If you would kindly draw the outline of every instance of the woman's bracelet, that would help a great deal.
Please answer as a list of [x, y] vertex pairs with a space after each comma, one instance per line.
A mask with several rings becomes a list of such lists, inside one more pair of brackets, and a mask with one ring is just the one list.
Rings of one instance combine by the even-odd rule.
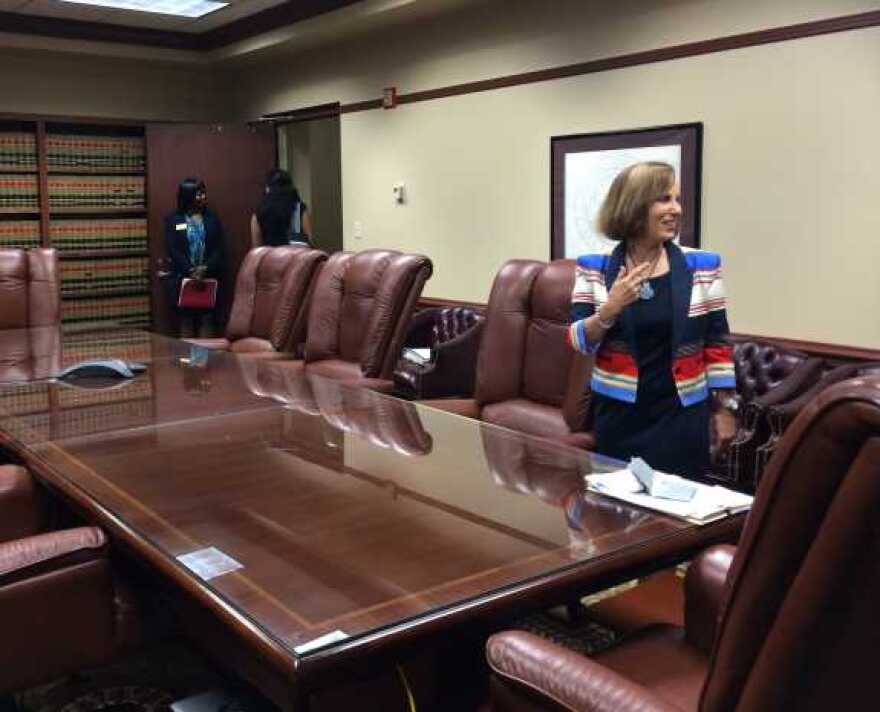
[[599, 326], [606, 330], [608, 330], [615, 325], [616, 319], [612, 319], [608, 322], [604, 321], [601, 315], [597, 309], [595, 315]]

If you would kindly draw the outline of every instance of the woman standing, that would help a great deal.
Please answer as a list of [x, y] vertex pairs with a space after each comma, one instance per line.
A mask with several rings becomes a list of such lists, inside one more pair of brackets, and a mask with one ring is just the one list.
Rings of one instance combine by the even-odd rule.
[[265, 193], [263, 200], [251, 219], [251, 229], [252, 247], [257, 247], [261, 245], [274, 246], [297, 244], [312, 246], [311, 237], [311, 220], [306, 204], [302, 201], [288, 171], [278, 169], [269, 173], [266, 180]]
[[[182, 280], [186, 278], [199, 279], [217, 279], [222, 268], [223, 234], [219, 219], [206, 205], [207, 194], [205, 183], [197, 178], [186, 178], [178, 185], [177, 200], [177, 211], [167, 216], [165, 222], [165, 234], [166, 246], [171, 265], [171, 278], [172, 292], [170, 296], [172, 303], [177, 305]], [[213, 335], [214, 325], [214, 308], [202, 309], [177, 308], [180, 318], [180, 336], [185, 337], [197, 336], [208, 337]]]
[[568, 342], [577, 350], [595, 355], [591, 385], [594, 401], [594, 426], [598, 452], [622, 459], [639, 456], [658, 470], [691, 476], [705, 476], [710, 462], [710, 439], [721, 447], [732, 439], [736, 427], [735, 412], [738, 406], [731, 347], [726, 341], [728, 331], [719, 254], [679, 248], [673, 241], [679, 231], [682, 211], [673, 167], [665, 163], [649, 162], [629, 166], [616, 177], [598, 214], [598, 230], [619, 243], [610, 255], [592, 254], [578, 258]]

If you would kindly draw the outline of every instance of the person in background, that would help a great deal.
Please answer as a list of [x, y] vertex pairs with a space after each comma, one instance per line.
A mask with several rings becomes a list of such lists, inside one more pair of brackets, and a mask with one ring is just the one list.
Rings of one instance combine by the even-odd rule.
[[265, 193], [260, 205], [251, 217], [251, 231], [252, 247], [257, 247], [261, 245], [274, 246], [297, 244], [312, 246], [311, 235], [311, 220], [306, 204], [302, 201], [289, 173], [284, 170], [276, 169], [269, 173], [266, 180]]
[[737, 401], [731, 347], [727, 342], [728, 328], [719, 254], [678, 247], [674, 242], [681, 225], [682, 208], [673, 167], [665, 163], [647, 162], [628, 166], [614, 179], [598, 216], [598, 230], [619, 243], [610, 254], [591, 254], [578, 258], [568, 339], [569, 344], [579, 352], [595, 354], [592, 381], [596, 451], [624, 460], [638, 455], [657, 470], [694, 477], [705, 476], [710, 464], [710, 448], [726, 446], [735, 434]]
[[206, 205], [207, 195], [205, 183], [197, 178], [186, 178], [178, 185], [177, 200], [177, 210], [165, 218], [165, 242], [170, 264], [171, 301], [179, 313], [180, 321], [180, 336], [185, 338], [194, 336], [211, 337], [215, 328], [214, 309], [206, 310], [176, 308], [182, 280], [187, 277], [195, 279], [218, 278], [222, 267], [223, 253], [223, 231], [219, 219]]

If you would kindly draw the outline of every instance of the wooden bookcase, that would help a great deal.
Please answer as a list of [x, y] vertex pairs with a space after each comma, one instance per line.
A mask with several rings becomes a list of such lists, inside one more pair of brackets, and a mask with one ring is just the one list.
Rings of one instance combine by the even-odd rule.
[[87, 330], [111, 324], [150, 329], [151, 316], [147, 214], [146, 143], [144, 126], [128, 125], [101, 125], [69, 122], [1, 120], [0, 125], [0, 247], [54, 247], [59, 253], [62, 299], [62, 325], [65, 331]]

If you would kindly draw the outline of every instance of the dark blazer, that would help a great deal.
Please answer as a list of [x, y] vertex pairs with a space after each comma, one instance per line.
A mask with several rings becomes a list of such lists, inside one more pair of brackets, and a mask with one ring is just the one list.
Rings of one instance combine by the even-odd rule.
[[[171, 269], [175, 284], [179, 285], [180, 280], [190, 275], [194, 267], [190, 259], [185, 227], [186, 218], [184, 213], [178, 211], [166, 217], [164, 226], [166, 247], [167, 253], [171, 261]], [[223, 262], [223, 231], [219, 220], [215, 214], [206, 207], [202, 211], [206, 234], [205, 241], [205, 262], [207, 269], [205, 277], [217, 278], [222, 270]], [[177, 229], [182, 225], [183, 229]]]

